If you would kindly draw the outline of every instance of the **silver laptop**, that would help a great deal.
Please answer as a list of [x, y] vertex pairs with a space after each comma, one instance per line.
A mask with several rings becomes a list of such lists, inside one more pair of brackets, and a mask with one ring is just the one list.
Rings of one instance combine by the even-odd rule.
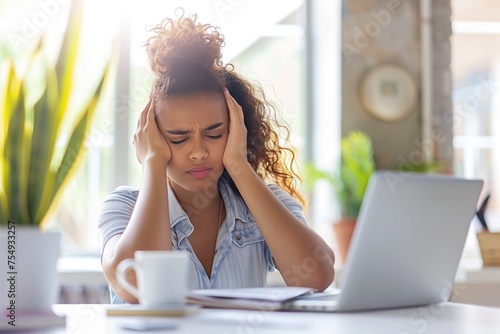
[[284, 306], [284, 310], [319, 311], [349, 311], [406, 307], [432, 304], [449, 300], [458, 265], [471, 221], [474, 216], [483, 181], [479, 180], [470, 180], [441, 175], [430, 175], [382, 171], [378, 171], [371, 178], [367, 188], [341, 277], [339, 294], [324, 293], [314, 294], [288, 303]]

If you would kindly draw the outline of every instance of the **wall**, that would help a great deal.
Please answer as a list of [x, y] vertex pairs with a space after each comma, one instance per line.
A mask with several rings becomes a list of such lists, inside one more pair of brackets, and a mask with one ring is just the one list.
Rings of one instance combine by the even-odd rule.
[[[452, 139], [451, 88], [450, 59], [451, 9], [449, 0], [432, 0], [432, 88], [430, 133], [432, 142], [422, 139], [422, 120], [421, 59], [421, 46], [419, 1], [401, 0], [343, 0], [342, 49], [342, 135], [346, 135], [350, 130], [359, 129], [365, 131], [372, 139], [378, 168], [396, 168], [406, 164], [414, 165], [424, 160], [423, 149], [430, 144], [433, 152], [433, 159], [443, 161], [450, 170], [453, 160]], [[417, 85], [417, 103], [406, 118], [394, 122], [382, 121], [369, 114], [362, 105], [359, 93], [361, 80], [367, 71], [379, 64], [395, 64], [407, 70]]]

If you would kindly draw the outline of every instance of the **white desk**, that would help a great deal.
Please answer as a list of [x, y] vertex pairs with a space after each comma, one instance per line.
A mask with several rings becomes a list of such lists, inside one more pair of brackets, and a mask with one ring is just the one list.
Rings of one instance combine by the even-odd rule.
[[[274, 334], [285, 333], [319, 333], [354, 334], [358, 333], [409, 334], [417, 333], [438, 334], [453, 334], [457, 333], [466, 334], [500, 334], [500, 308], [491, 308], [471, 305], [451, 303], [445, 303], [426, 307], [400, 309], [368, 312], [342, 313], [267, 312], [231, 310], [201, 309], [199, 313], [183, 318], [163, 318], [171, 321], [177, 325], [177, 329], [158, 331], [148, 331], [148, 333], [202, 333], [206, 334], [235, 333], [270, 333]], [[54, 305], [54, 310], [58, 315], [66, 314], [66, 328], [53, 329], [37, 333], [132, 333], [120, 328], [120, 321], [131, 317], [106, 317], [105, 312], [106, 305], [90, 304], [80, 304], [78, 305]]]

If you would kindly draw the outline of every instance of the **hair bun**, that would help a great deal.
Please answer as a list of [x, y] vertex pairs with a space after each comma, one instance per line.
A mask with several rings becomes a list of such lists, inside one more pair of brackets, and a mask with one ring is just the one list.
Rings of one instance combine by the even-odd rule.
[[176, 22], [172, 19], [165, 19], [161, 23], [150, 30], [155, 34], [148, 39], [145, 45], [152, 70], [158, 74], [167, 74], [178, 69], [186, 67], [198, 67], [209, 68], [218, 66], [222, 66], [222, 60], [221, 48], [224, 44], [224, 37], [218, 32], [218, 28], [207, 24], [202, 24], [197, 22], [197, 15], [194, 14], [190, 17], [185, 17], [183, 12], [181, 16]]

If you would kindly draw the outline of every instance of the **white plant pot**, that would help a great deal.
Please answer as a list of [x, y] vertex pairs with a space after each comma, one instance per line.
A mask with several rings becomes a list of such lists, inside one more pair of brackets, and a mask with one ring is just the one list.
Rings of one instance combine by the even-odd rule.
[[61, 232], [42, 232], [38, 227], [26, 227], [18, 225], [12, 228], [13, 224], [0, 228], [0, 271], [2, 279], [0, 281], [2, 310], [6, 310], [11, 313], [14, 306], [16, 313], [25, 311], [48, 312], [52, 311], [52, 305], [56, 303], [59, 290], [59, 285], [57, 269], [57, 262], [59, 257]]

